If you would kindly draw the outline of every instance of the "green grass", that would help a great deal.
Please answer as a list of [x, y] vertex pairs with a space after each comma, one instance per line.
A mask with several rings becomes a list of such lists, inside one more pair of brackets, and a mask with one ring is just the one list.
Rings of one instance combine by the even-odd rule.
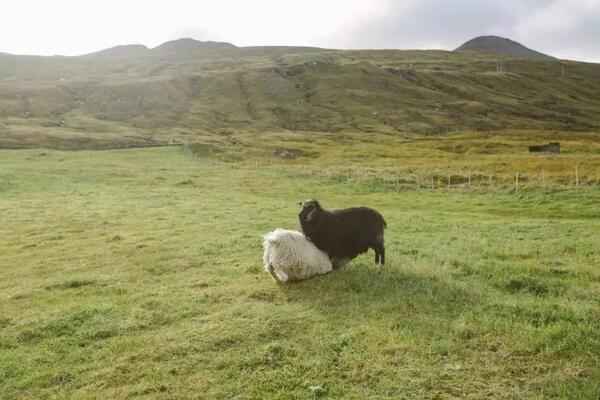
[[[397, 190], [360, 180], [350, 182], [315, 172], [349, 166], [348, 153], [366, 151], [354, 169], [383, 171], [394, 163], [378, 154], [386, 145], [340, 136], [341, 146], [303, 144], [286, 135], [268, 144], [301, 147], [309, 156], [284, 161], [234, 135], [240, 143], [226, 147], [198, 146], [199, 158], [176, 147], [98, 152], [65, 152], [42, 150], [0, 151], [0, 398], [5, 399], [98, 398], [197, 399], [435, 399], [458, 398], [597, 399], [600, 392], [600, 221], [597, 214], [600, 191], [595, 185], [578, 190], [526, 190], [520, 193], [498, 190]], [[296, 228], [297, 200], [318, 196], [327, 208], [369, 204], [386, 216], [387, 266], [377, 271], [370, 254], [361, 256], [341, 271], [289, 286], [277, 286], [262, 268], [261, 235], [276, 227]], [[389, 144], [387, 148], [420, 172], [434, 165], [464, 161], [464, 155]], [[535, 159], [522, 153], [509, 162], [526, 165]], [[595, 161], [593, 154], [575, 151], [571, 158]], [[485, 166], [486, 156], [476, 156], [473, 168]]]

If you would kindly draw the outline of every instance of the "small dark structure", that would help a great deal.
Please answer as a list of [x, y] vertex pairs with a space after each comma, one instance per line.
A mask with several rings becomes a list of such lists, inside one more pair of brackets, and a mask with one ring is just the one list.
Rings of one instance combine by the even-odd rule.
[[547, 153], [560, 154], [560, 143], [558, 142], [551, 142], [551, 143], [540, 145], [529, 146], [529, 152], [532, 153]]
[[304, 151], [298, 149], [280, 148], [276, 148], [273, 154], [278, 157], [285, 159], [295, 159], [300, 157], [304, 155]]

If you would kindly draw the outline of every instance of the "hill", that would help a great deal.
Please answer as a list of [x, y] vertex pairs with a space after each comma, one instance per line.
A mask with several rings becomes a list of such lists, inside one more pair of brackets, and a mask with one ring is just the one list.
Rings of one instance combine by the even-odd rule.
[[192, 51], [200, 49], [212, 49], [235, 48], [233, 44], [224, 42], [204, 41], [199, 41], [194, 39], [188, 38], [179, 39], [167, 42], [153, 49], [154, 51], [165, 52], [179, 52]]
[[47, 57], [0, 55], [0, 147], [41, 146], [78, 148], [114, 147], [174, 141], [190, 141], [204, 134], [226, 131], [255, 132], [283, 131], [344, 132], [378, 132], [397, 135], [436, 134], [467, 130], [484, 131], [508, 129], [527, 129], [573, 131], [592, 131], [600, 128], [600, 65], [547, 59], [535, 60], [503, 56], [503, 73], [496, 72], [497, 55], [479, 52], [376, 50], [334, 50], [304, 47], [236, 47], [230, 44], [181, 39], [149, 50], [141, 46], [123, 46], [82, 57]]
[[224, 42], [200, 41], [189, 38], [180, 39], [166, 42], [154, 48], [150, 49], [146, 46], [137, 44], [116, 46], [111, 48], [88, 54], [82, 57], [98, 57], [125, 58], [134, 59], [143, 57], [171, 55], [188, 56], [198, 51], [208, 50], [229, 49], [233, 49], [237, 47], [232, 44]]
[[145, 55], [150, 51], [146, 46], [137, 44], [133, 44], [131, 45], [123, 45], [117, 46], [107, 49], [85, 55], [89, 57], [127, 57], [125, 58], [133, 57], [137, 57]]
[[468, 41], [454, 51], [476, 51], [503, 55], [518, 58], [537, 60], [555, 60], [555, 58], [528, 48], [519, 43], [509, 39], [496, 36], [480, 36]]

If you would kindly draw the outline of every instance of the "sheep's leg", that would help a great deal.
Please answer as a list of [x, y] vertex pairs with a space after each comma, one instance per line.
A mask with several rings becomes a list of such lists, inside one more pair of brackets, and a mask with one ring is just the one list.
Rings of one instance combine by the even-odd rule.
[[385, 263], [385, 256], [384, 237], [383, 232], [378, 234], [370, 247], [375, 251], [375, 262], [377, 267], [382, 267]]
[[374, 246], [375, 256], [375, 262], [378, 267], [383, 266], [385, 263], [385, 248], [383, 244], [379, 243]]
[[269, 263], [267, 266], [268, 271], [276, 282], [280, 283], [284, 283], [288, 280], [288, 276], [282, 271], [275, 271], [272, 264]]
[[289, 278], [287, 274], [285, 272], [281, 271], [277, 271], [277, 275], [280, 279], [281, 282], [287, 282]]

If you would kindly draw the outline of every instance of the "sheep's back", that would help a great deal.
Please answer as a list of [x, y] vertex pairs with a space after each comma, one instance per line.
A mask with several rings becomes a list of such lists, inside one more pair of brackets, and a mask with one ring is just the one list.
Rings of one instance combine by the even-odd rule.
[[264, 242], [263, 246], [266, 248], [271, 247], [275, 247], [279, 253], [286, 253], [289, 259], [303, 260], [308, 263], [323, 263], [324, 260], [329, 260], [326, 254], [321, 250], [304, 235], [300, 232], [296, 231], [282, 229], [277, 229], [264, 236]]
[[367, 207], [355, 207], [345, 209], [335, 210], [331, 212], [332, 219], [336, 226], [342, 227], [353, 231], [358, 230], [376, 233], [382, 232], [386, 226], [386, 223], [382, 215], [377, 211]]
[[335, 258], [346, 257], [354, 257], [361, 253], [366, 252], [371, 245], [382, 238], [386, 223], [383, 217], [379, 212], [367, 207], [354, 207], [326, 212], [318, 225], [308, 235], [313, 243], [319, 248]]
[[271, 263], [276, 268], [282, 269], [288, 276], [290, 280], [299, 280], [308, 278], [315, 275], [329, 272], [332, 268], [331, 262], [327, 254], [320, 250], [312, 243], [300, 232], [281, 229], [277, 229], [264, 236], [264, 254], [265, 270]]

